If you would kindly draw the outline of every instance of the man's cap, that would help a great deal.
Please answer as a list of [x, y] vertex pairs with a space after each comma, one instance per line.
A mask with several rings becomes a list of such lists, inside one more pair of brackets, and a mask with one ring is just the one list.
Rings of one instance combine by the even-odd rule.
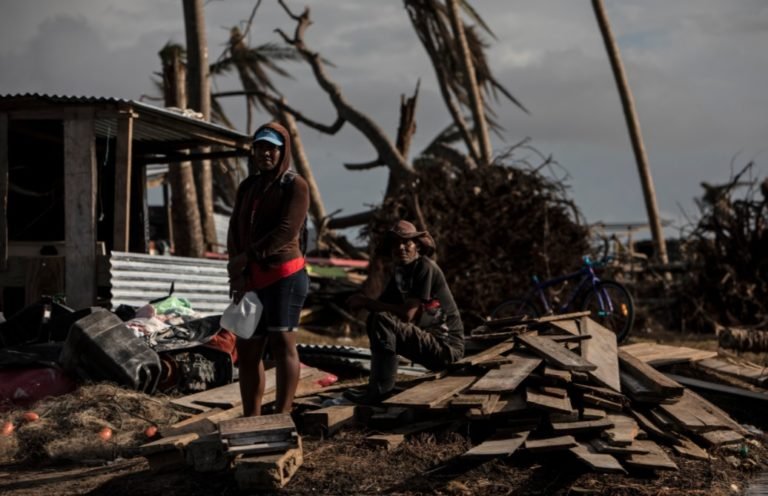
[[265, 127], [257, 131], [254, 136], [252, 142], [262, 141], [266, 141], [273, 144], [277, 146], [284, 146], [284, 140], [281, 134], [273, 129]]

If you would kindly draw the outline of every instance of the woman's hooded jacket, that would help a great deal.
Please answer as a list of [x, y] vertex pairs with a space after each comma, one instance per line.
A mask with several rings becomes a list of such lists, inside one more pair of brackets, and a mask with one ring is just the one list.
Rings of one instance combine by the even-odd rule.
[[289, 133], [280, 123], [272, 122], [259, 128], [256, 132], [267, 127], [277, 132], [283, 137], [284, 143], [279, 164], [271, 172], [258, 171], [244, 180], [238, 188], [235, 205], [230, 220], [227, 245], [230, 258], [246, 252], [249, 261], [260, 263], [264, 267], [275, 266], [287, 261], [302, 257], [299, 241], [309, 206], [309, 195], [307, 183], [301, 176], [288, 171], [291, 163], [291, 138]]

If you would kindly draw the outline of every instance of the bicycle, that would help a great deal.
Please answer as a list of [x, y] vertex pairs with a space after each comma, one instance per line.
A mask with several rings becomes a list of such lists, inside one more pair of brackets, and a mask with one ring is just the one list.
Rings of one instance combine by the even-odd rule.
[[[594, 262], [586, 255], [582, 268], [576, 272], [542, 281], [537, 276], [533, 276], [533, 288], [521, 299], [509, 299], [496, 306], [492, 311], [490, 317], [494, 319], [523, 315], [532, 318], [547, 315], [566, 313], [577, 310], [589, 310], [593, 319], [616, 334], [619, 343], [627, 338], [634, 322], [635, 312], [633, 297], [622, 284], [612, 280], [601, 280], [594, 270], [607, 264], [611, 257], [603, 257], [599, 262]], [[550, 301], [544, 290], [570, 280], [578, 280], [577, 284], [563, 304], [555, 306]], [[536, 296], [544, 311], [540, 313]]]

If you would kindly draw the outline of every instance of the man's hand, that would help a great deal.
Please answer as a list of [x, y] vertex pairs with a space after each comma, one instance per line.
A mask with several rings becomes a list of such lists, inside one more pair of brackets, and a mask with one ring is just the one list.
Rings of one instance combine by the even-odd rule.
[[354, 311], [362, 308], [366, 308], [370, 300], [369, 298], [361, 294], [354, 294], [346, 300], [346, 304], [349, 309]]

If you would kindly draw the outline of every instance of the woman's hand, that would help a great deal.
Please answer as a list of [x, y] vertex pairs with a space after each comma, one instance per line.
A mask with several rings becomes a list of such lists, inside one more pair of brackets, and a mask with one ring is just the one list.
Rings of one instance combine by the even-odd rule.
[[247, 271], [248, 260], [246, 254], [244, 253], [230, 259], [227, 268], [229, 276], [229, 293], [234, 302], [237, 304], [245, 293], [248, 280]]
[[227, 267], [228, 273], [231, 281], [238, 276], [242, 275], [245, 271], [247, 267], [248, 263], [247, 253], [242, 253], [232, 258], [230, 258]]

